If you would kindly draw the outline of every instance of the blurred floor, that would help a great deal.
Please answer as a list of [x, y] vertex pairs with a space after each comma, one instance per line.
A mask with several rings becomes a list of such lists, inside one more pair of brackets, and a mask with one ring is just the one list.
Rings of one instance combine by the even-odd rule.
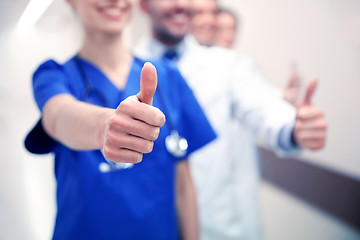
[[360, 231], [353, 228], [307, 204], [300, 200], [288, 194], [267, 182], [262, 181], [260, 187], [261, 204], [265, 235], [265, 240], [339, 240], [356, 240], [360, 239]]

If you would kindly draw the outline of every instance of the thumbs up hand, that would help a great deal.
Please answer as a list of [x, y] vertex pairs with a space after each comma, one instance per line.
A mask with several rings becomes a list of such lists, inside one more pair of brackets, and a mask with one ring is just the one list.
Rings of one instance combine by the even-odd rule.
[[313, 95], [317, 85], [317, 79], [313, 79], [309, 84], [303, 101], [300, 104], [297, 109], [297, 115], [295, 123], [294, 134], [295, 140], [299, 146], [306, 149], [317, 150], [323, 148], [325, 144], [326, 132], [327, 125], [322, 111], [311, 104], [311, 99]]
[[148, 153], [152, 151], [154, 142], [159, 137], [160, 128], [165, 124], [165, 115], [157, 108], [152, 106], [153, 96], [157, 87], [157, 75], [155, 67], [150, 63], [145, 63], [141, 72], [140, 91], [137, 95], [128, 97], [128, 98], [121, 102], [117, 108], [107, 121], [105, 125], [104, 143], [102, 150], [105, 157], [115, 162], [138, 163], [142, 160], [143, 153]]

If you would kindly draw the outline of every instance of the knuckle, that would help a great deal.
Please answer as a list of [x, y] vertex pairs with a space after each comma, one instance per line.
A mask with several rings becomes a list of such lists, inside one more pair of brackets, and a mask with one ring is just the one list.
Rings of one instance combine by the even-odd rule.
[[108, 130], [112, 130], [114, 125], [115, 125], [116, 119], [116, 115], [112, 115], [107, 121], [107, 128]]
[[118, 111], [123, 112], [129, 112], [132, 107], [132, 102], [130, 98], [127, 98], [121, 102], [118, 107]]
[[108, 121], [108, 131], [114, 131], [116, 129], [119, 124], [119, 120], [120, 118], [115, 115], [116, 116], [112, 116]]
[[304, 119], [305, 118], [307, 114], [307, 110], [305, 108], [301, 108], [300, 110], [299, 108], [298, 115], [299, 120], [300, 119]]

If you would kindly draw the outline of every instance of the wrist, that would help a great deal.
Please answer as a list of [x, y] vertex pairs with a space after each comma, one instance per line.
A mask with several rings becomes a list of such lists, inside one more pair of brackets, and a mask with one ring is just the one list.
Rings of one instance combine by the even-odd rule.
[[100, 128], [97, 129], [99, 130], [96, 139], [98, 149], [103, 149], [104, 147], [105, 140], [107, 131], [108, 131], [109, 125], [109, 121], [112, 115], [114, 110], [112, 109], [104, 108], [103, 111], [100, 112], [99, 116]]
[[298, 143], [296, 137], [295, 128], [293, 128], [291, 135], [291, 139], [290, 139], [292, 144], [293, 144], [294, 147], [298, 147]]

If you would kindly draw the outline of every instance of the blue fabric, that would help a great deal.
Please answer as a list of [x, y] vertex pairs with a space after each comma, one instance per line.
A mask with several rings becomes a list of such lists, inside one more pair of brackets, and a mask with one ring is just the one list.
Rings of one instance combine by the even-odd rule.
[[165, 52], [163, 56], [163, 58], [168, 60], [172, 61], [176, 60], [177, 61], [179, 57], [178, 53], [174, 50], [169, 50]]
[[[56, 143], [53, 151], [55, 155], [55, 173], [57, 181], [57, 202], [58, 210], [53, 238], [60, 239], [178, 239], [178, 228], [175, 199], [175, 173], [177, 161], [182, 160], [201, 147], [213, 140], [216, 136], [194, 96], [182, 77], [177, 70], [160, 61], [154, 61], [158, 74], [158, 89], [154, 97], [154, 105], [162, 110], [166, 114], [167, 122], [161, 129], [159, 137], [155, 142], [153, 152], [145, 154], [142, 162], [125, 169], [103, 173], [99, 170], [99, 166], [106, 161], [99, 150], [89, 151], [73, 151], [60, 143]], [[68, 93], [79, 99], [99, 105], [104, 105], [99, 94], [90, 93], [87, 99], [81, 99], [85, 86], [74, 58], [62, 65], [51, 60], [42, 64], [34, 74], [33, 80], [34, 96], [40, 109], [54, 95], [62, 93]], [[133, 62], [125, 90], [121, 91], [115, 87], [99, 69], [91, 63], [84, 60], [79, 60], [93, 87], [99, 90], [101, 95], [106, 99], [111, 108], [116, 108], [123, 99], [138, 92], [140, 88], [140, 74], [144, 61], [135, 58]], [[177, 159], [168, 153], [165, 146], [165, 137], [170, 133], [169, 118], [181, 136], [187, 138], [189, 146], [187, 154], [184, 158]], [[159, 93], [165, 100], [166, 106], [163, 106], [159, 100]]]
[[280, 130], [278, 141], [278, 144], [281, 150], [289, 152], [292, 151], [297, 151], [302, 149], [292, 141], [292, 134], [294, 130], [294, 123], [291, 123], [286, 125]]

